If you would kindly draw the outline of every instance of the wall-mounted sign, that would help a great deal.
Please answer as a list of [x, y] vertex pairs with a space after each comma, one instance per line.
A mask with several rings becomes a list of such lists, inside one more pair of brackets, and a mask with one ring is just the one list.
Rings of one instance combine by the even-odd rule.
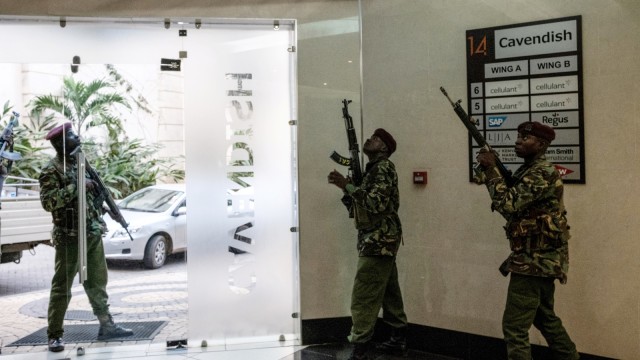
[[[468, 95], [468, 112], [487, 141], [500, 155], [501, 159], [507, 168], [514, 172], [524, 161], [516, 156], [513, 149], [517, 136], [517, 126], [524, 121], [537, 121], [554, 128], [556, 136], [546, 154], [547, 159], [556, 165], [565, 183], [585, 183], [583, 108], [581, 16], [471, 30], [466, 31]], [[470, 137], [470, 180], [473, 174], [472, 170], [479, 147]]]

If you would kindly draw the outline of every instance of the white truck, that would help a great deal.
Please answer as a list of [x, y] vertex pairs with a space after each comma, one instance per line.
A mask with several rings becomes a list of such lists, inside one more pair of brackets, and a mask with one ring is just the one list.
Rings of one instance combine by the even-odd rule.
[[0, 216], [0, 264], [11, 262], [19, 263], [24, 250], [31, 250], [40, 244], [51, 244], [52, 216], [42, 208], [39, 197], [39, 185], [37, 180], [9, 176], [2, 189]]

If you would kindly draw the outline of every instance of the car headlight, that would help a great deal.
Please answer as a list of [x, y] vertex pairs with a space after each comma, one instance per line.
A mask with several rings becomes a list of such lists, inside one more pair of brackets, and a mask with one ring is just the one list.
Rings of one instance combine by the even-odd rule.
[[[113, 232], [112, 238], [127, 237], [128, 237], [127, 231], [123, 228], [119, 228]], [[133, 235], [142, 230], [141, 226], [134, 227], [129, 225], [128, 230], [131, 235]]]

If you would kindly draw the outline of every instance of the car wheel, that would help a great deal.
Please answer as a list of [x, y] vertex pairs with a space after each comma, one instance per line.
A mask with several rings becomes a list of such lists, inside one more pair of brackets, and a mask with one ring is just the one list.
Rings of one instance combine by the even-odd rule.
[[152, 269], [155, 269], [163, 266], [166, 260], [167, 254], [167, 239], [162, 235], [156, 235], [151, 238], [147, 244], [145, 251], [144, 262], [145, 267]]

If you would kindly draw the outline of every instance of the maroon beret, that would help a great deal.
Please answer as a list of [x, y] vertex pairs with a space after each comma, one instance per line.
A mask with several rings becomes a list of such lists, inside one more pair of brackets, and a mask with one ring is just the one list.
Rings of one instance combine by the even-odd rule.
[[52, 140], [63, 134], [63, 132], [64, 132], [71, 128], [72, 125], [71, 122], [67, 122], [63, 124], [56, 127], [49, 131], [45, 137], [46, 140]]
[[389, 134], [385, 129], [379, 128], [375, 130], [373, 135], [377, 136], [384, 142], [387, 147], [389, 156], [396, 151], [396, 142], [392, 136], [393, 135]]
[[524, 122], [518, 126], [518, 132], [524, 134], [530, 134], [535, 136], [547, 140], [549, 143], [555, 139], [555, 132], [553, 128], [549, 126], [542, 124], [538, 122]]

